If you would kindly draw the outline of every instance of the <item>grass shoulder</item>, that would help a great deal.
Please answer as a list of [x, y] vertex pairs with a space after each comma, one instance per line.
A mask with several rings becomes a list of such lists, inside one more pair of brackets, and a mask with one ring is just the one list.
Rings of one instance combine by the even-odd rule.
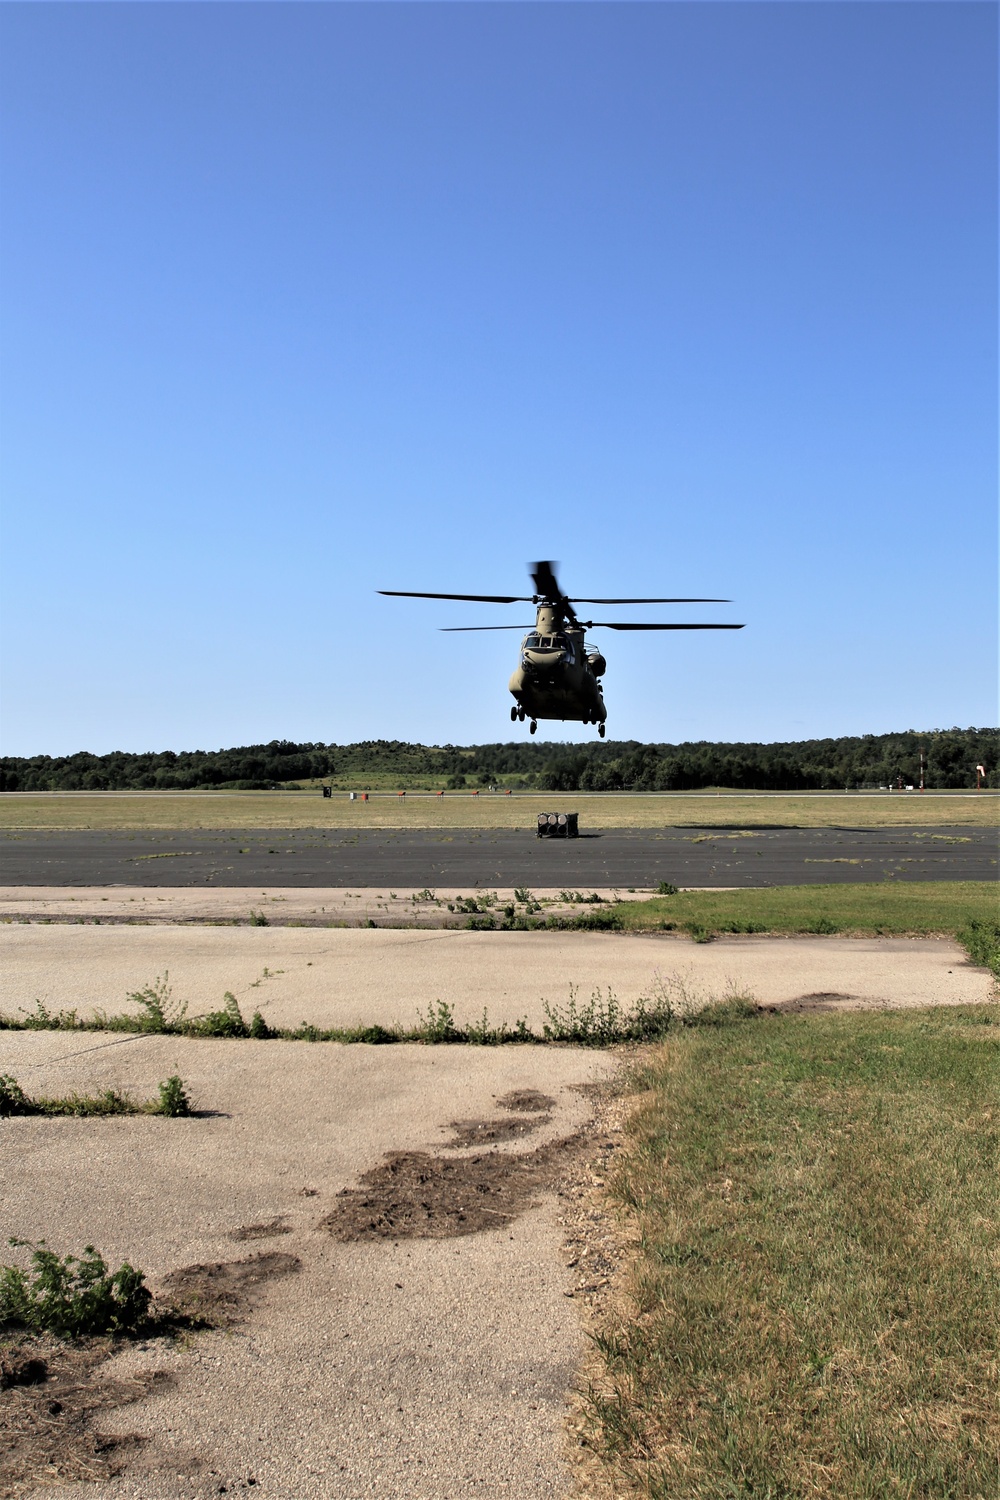
[[345, 789], [325, 800], [316, 789], [299, 791], [0, 793], [0, 828], [12, 830], [70, 830], [375, 829], [492, 829], [533, 830], [540, 811], [578, 810], [582, 827], [591, 829], [636, 828], [928, 827], [996, 827], [1000, 799], [994, 792], [914, 796], [881, 794], [744, 794], [732, 792], [667, 794], [516, 791], [511, 795], [467, 789], [398, 797], [399, 787], [372, 788], [371, 801], [351, 801]]
[[995, 1091], [1000, 1052], [1000, 1008], [983, 1006], [928, 1011], [791, 1015], [733, 1012], [725, 1024], [677, 1029], [631, 1075], [627, 1146], [609, 1189], [635, 1248], [621, 1297], [598, 1331], [588, 1399], [590, 1448], [600, 1456], [616, 1493], [703, 1500], [726, 1495], [836, 1495], [848, 1500], [935, 1494], [965, 1500], [996, 1493], [1000, 1416], [995, 1390], [1000, 1274], [993, 1249], [1000, 1204], [996, 1172], [1000, 1133]]

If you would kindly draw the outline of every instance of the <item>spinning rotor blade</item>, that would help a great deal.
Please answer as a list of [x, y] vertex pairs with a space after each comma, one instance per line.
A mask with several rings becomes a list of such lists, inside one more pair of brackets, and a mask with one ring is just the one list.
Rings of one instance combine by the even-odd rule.
[[628, 623], [592, 622], [580, 622], [585, 629], [600, 628], [609, 628], [622, 631], [671, 630], [688, 630], [718, 629], [735, 630], [744, 628], [744, 624], [693, 623]]
[[443, 632], [472, 631], [497, 630], [515, 630], [528, 631], [533, 629], [534, 625], [499, 625], [487, 627], [440, 627], [439, 630]]
[[675, 603], [712, 602], [733, 602], [725, 599], [705, 598], [640, 598], [616, 598], [586, 599], [573, 596], [571, 602], [575, 603], [624, 604]]
[[538, 561], [531, 565], [530, 573], [535, 587], [536, 595], [552, 602], [558, 602], [564, 599], [554, 572], [557, 563], [550, 561]]
[[452, 600], [467, 602], [483, 602], [505, 604], [516, 602], [526, 602], [530, 604], [534, 602], [531, 598], [520, 596], [485, 596], [443, 593], [431, 593], [407, 591], [392, 591], [378, 590], [379, 595], [398, 597], [411, 597], [431, 599]]

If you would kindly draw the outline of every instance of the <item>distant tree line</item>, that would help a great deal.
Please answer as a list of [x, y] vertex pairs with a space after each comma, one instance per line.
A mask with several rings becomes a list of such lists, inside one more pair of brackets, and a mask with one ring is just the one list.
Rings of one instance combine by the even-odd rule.
[[921, 748], [925, 757], [925, 784], [933, 790], [975, 787], [977, 763], [986, 767], [985, 786], [999, 786], [998, 729], [973, 727], [768, 744], [691, 742], [676, 745], [605, 741], [572, 746], [530, 741], [470, 746], [426, 746], [395, 741], [373, 741], [343, 746], [280, 741], [216, 751], [89, 754], [0, 758], [0, 791], [95, 790], [188, 790], [218, 788], [256, 789], [339, 777], [429, 779], [456, 787], [498, 784], [557, 791], [616, 790], [641, 791], [691, 790], [712, 786], [746, 790], [796, 791], [919, 784]]

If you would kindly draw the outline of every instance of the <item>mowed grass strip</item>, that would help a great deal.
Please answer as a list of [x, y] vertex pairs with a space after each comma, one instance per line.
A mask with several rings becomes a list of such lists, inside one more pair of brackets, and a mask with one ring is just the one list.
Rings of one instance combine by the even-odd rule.
[[1000, 914], [996, 884], [984, 881], [886, 882], [768, 887], [724, 891], [680, 891], [676, 894], [639, 901], [621, 901], [613, 908], [621, 929], [634, 931], [695, 930], [695, 936], [722, 933], [842, 933], [848, 935], [912, 935], [942, 933], [955, 934], [973, 922], [996, 922]]
[[0, 793], [0, 828], [65, 830], [220, 829], [533, 829], [540, 811], [578, 810], [582, 829], [693, 827], [809, 827], [996, 826], [1000, 801], [996, 793], [901, 794], [667, 794], [524, 792], [510, 795], [456, 791], [443, 796], [375, 794], [369, 802], [351, 801], [345, 792], [324, 800], [318, 792], [231, 792], [213, 793]]
[[637, 1101], [628, 1126], [628, 1147], [610, 1191], [638, 1229], [638, 1247], [625, 1302], [600, 1333], [589, 1401], [590, 1443], [607, 1464], [614, 1491], [672, 1500], [834, 1496], [841, 1500], [892, 1500], [920, 1496], [984, 1500], [1000, 1493], [1000, 1408], [997, 1401], [1000, 1268], [997, 1257], [1000, 1046], [1000, 1009], [979, 1007], [935, 1012], [772, 1015], [682, 1030], [658, 1049], [633, 1080]]

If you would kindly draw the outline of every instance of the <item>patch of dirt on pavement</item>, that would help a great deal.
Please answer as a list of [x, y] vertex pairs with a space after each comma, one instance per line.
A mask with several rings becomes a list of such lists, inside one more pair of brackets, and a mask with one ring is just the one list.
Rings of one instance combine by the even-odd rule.
[[287, 1222], [285, 1216], [281, 1215], [263, 1223], [242, 1226], [230, 1232], [229, 1238], [236, 1241], [244, 1241], [257, 1240], [285, 1235], [291, 1233], [291, 1227]]
[[813, 992], [764, 1008], [777, 1012], [787, 1012], [796, 1013], [808, 1010], [832, 1010], [842, 1003], [856, 1001], [858, 997], [838, 992]]
[[555, 1099], [537, 1090], [531, 1089], [520, 1089], [511, 1091], [497, 1098], [496, 1103], [500, 1107], [513, 1112], [549, 1112], [555, 1107]]
[[340, 1241], [457, 1237], [503, 1227], [531, 1206], [539, 1192], [552, 1185], [583, 1148], [586, 1132], [579, 1132], [522, 1154], [491, 1152], [460, 1158], [447, 1158], [420, 1152], [389, 1153], [379, 1166], [361, 1175], [358, 1187], [340, 1190], [335, 1208], [321, 1222]]
[[125, 1378], [100, 1375], [100, 1368], [116, 1350], [112, 1342], [104, 1339], [67, 1343], [49, 1337], [36, 1337], [9, 1344], [0, 1353], [0, 1497], [9, 1500], [39, 1482], [101, 1481], [121, 1473], [147, 1439], [137, 1435], [105, 1435], [93, 1423], [99, 1413], [138, 1401], [171, 1382], [169, 1374], [152, 1371]]
[[548, 1115], [529, 1115], [509, 1118], [454, 1121], [450, 1127], [454, 1133], [453, 1139], [446, 1144], [451, 1149], [496, 1143], [522, 1137], [536, 1130], [548, 1121]]
[[172, 1272], [163, 1278], [157, 1298], [157, 1310], [172, 1318], [192, 1321], [195, 1325], [222, 1328], [232, 1326], [255, 1300], [260, 1288], [270, 1280], [300, 1271], [301, 1263], [297, 1256], [273, 1251], [260, 1253], [245, 1260], [192, 1265]]

